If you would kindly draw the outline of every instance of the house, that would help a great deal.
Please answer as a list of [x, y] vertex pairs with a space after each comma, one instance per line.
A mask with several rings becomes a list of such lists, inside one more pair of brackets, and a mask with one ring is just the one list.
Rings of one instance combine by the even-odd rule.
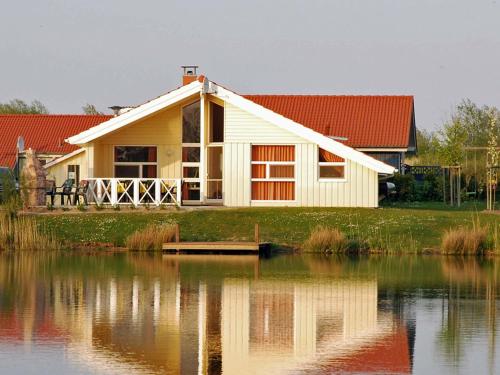
[[22, 167], [24, 158], [24, 150], [31, 148], [36, 151], [39, 159], [44, 164], [78, 149], [78, 147], [67, 143], [64, 140], [68, 137], [90, 128], [110, 119], [113, 116], [73, 115], [24, 115], [11, 114], [7, 115], [0, 115], [0, 136], [2, 141], [0, 143], [0, 166], [9, 168], [15, 171], [19, 171]]
[[394, 174], [395, 168], [349, 146], [344, 139], [333, 136], [333, 130], [323, 131], [317, 127], [322, 122], [318, 112], [313, 127], [313, 110], [306, 106], [301, 109], [310, 116], [300, 123], [300, 109], [294, 109], [288, 117], [269, 108], [272, 104], [260, 105], [266, 97], [241, 96], [207, 79], [189, 72], [183, 77], [185, 85], [68, 138], [66, 142], [79, 148], [47, 164], [47, 173], [59, 182], [67, 178], [69, 170], [79, 170], [79, 178], [90, 181], [89, 198], [99, 204], [208, 204], [217, 204], [231, 207], [252, 206], [315, 206], [378, 207], [378, 177]]

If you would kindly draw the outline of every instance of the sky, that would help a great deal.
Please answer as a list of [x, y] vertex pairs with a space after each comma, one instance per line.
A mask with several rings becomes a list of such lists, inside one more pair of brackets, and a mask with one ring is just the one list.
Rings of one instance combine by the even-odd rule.
[[53, 113], [80, 113], [83, 105], [91, 103], [101, 110], [111, 114], [107, 107], [114, 105], [137, 105], [179, 86], [181, 81], [181, 65], [200, 65], [200, 73], [240, 94], [402, 94], [415, 96], [417, 127], [434, 130], [448, 119], [455, 105], [466, 97], [480, 105], [500, 106], [500, 0], [250, 0], [188, 0], [180, 1], [158, 0], [0, 0], [0, 103], [17, 97], [27, 101], [38, 99]]

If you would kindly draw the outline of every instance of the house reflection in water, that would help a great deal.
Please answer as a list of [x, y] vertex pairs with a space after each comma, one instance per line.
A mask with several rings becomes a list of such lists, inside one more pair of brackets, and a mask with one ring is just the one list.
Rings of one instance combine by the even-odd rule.
[[[27, 305], [5, 310], [0, 304], [0, 320], [3, 326], [11, 315], [16, 322], [15, 328], [2, 327], [0, 342], [12, 342], [16, 328], [22, 333], [15, 340], [39, 342], [38, 332], [45, 326], [65, 347], [70, 360], [90, 367], [92, 371], [100, 372], [112, 368], [133, 373], [150, 372], [216, 374], [311, 372], [324, 373], [341, 370], [347, 372], [410, 373], [413, 338], [408, 339], [407, 331], [391, 311], [378, 310], [377, 281], [320, 279], [315, 281], [228, 276], [204, 278], [182, 274], [182, 263], [164, 262], [161, 272], [139, 273], [135, 276], [83, 277], [51, 277], [24, 286], [38, 297], [24, 300]], [[36, 320], [20, 311], [29, 311], [44, 318]], [[136, 269], [141, 269], [142, 264], [133, 260]]]

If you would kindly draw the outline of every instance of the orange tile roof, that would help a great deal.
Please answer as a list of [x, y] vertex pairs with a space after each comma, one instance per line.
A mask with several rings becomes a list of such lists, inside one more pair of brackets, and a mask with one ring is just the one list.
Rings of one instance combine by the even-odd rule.
[[410, 131], [413, 120], [414, 105], [412, 96], [342, 96], [320, 95], [242, 95], [246, 98], [273, 111], [324, 135], [348, 138], [343, 143], [356, 148], [408, 148], [410, 141]]
[[114, 116], [104, 115], [16, 115], [0, 115], [0, 166], [15, 167], [17, 140], [19, 136], [23, 136], [25, 143], [25, 149], [31, 148], [40, 153], [59, 154], [66, 154], [77, 149], [78, 147], [65, 143], [64, 139], [88, 129], [112, 118]]

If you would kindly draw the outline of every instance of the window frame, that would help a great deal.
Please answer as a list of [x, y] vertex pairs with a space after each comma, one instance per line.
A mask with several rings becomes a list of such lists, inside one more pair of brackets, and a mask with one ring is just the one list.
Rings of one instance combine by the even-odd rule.
[[[297, 145], [288, 143], [284, 144], [274, 143], [250, 143], [250, 148], [250, 202], [261, 203], [269, 203], [273, 204], [286, 203], [292, 203], [297, 202]], [[294, 182], [294, 199], [290, 200], [272, 200], [252, 199], [252, 182]], [[252, 146], [294, 146], [294, 161], [253, 161], [252, 152]], [[270, 165], [285, 165], [294, 167], [294, 178], [270, 178]], [[252, 178], [252, 165], [266, 165], [266, 178]]]
[[[143, 171], [142, 165], [152, 165], [156, 166], [156, 179], [159, 175], [158, 170], [158, 145], [136, 145], [138, 144], [131, 145], [127, 145], [119, 144], [117, 145], [113, 145], [112, 151], [113, 167], [113, 178], [129, 178], [127, 177], [117, 177], [116, 175], [115, 166], [139, 166], [139, 177], [135, 178], [146, 179], [153, 179], [155, 178], [142, 177]], [[156, 162], [115, 162], [115, 147], [154, 147], [156, 150]]]
[[[319, 159], [319, 155], [321, 147], [317, 146], [316, 157], [317, 171], [318, 181], [321, 182], [347, 182], [347, 176], [348, 164], [345, 158], [343, 162], [320, 162]], [[336, 178], [328, 177], [321, 177], [321, 168], [319, 168], [323, 166], [343, 166], [344, 168], [344, 175], [345, 176]]]

